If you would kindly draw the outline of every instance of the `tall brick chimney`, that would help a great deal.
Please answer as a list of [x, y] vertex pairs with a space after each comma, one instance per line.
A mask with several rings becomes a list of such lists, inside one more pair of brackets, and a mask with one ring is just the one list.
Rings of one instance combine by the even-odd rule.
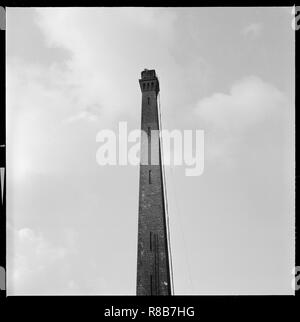
[[141, 162], [140, 167], [139, 200], [138, 235], [137, 266], [137, 295], [171, 295], [171, 283], [169, 258], [166, 216], [164, 186], [161, 157], [161, 144], [158, 132], [160, 131], [157, 98], [159, 91], [159, 82], [154, 70], [149, 70], [145, 69], [141, 74], [141, 78], [139, 81], [142, 94], [142, 109], [141, 128], [146, 134], [141, 141]]

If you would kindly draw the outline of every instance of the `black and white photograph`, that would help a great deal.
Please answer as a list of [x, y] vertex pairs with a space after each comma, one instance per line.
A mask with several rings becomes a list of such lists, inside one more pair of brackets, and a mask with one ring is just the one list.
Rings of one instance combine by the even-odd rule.
[[[6, 211], [6, 268], [1, 267], [1, 290], [5, 289], [7, 296], [114, 295], [138, 296], [217, 295], [294, 295], [300, 286], [300, 270], [295, 261], [295, 36], [300, 26], [297, 6], [236, 7], [54, 7], [7, 7], [1, 11], [1, 33], [5, 33], [5, 107], [5, 139], [0, 145], [6, 156], [1, 168], [1, 209]], [[132, 310], [132, 319], [141, 314]]]

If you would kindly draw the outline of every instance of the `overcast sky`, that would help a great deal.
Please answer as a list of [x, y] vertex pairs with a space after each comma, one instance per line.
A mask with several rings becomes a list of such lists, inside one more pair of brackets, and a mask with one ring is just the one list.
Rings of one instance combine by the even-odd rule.
[[7, 175], [8, 294], [135, 294], [136, 272], [139, 168], [135, 166], [99, 166], [96, 162], [96, 133], [102, 129], [117, 129], [119, 121], [127, 121], [129, 129], [140, 128], [141, 96], [138, 80], [143, 69], [155, 69], [160, 79], [162, 120], [165, 129], [202, 129], [205, 134], [205, 162], [203, 175], [195, 177], [185, 177], [185, 166], [166, 166], [175, 294], [292, 294], [292, 270], [294, 263], [294, 69], [295, 34], [291, 26], [291, 8], [273, 8], [61, 8], [45, 9], [7, 8], [7, 85]]

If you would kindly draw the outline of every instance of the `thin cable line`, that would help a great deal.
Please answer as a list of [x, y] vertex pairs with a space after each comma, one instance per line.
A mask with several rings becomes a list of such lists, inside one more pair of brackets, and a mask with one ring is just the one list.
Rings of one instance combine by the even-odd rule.
[[177, 194], [174, 177], [173, 169], [171, 166], [171, 171], [170, 171], [174, 189], [173, 191], [175, 202], [176, 209], [175, 213], [177, 216], [179, 223], [180, 230], [183, 242], [185, 256], [187, 268], [188, 277], [191, 288], [194, 292], [193, 282], [192, 281], [190, 269], [190, 265], [188, 256], [186, 242], [183, 230], [182, 228], [183, 226], [181, 219], [180, 213], [181, 213], [179, 205], [177, 199]]
[[[169, 265], [171, 273], [170, 279], [171, 283], [171, 292], [173, 296], [174, 294], [174, 280], [173, 275], [172, 256], [170, 238], [169, 216], [168, 209], [168, 204], [166, 186], [166, 180], [165, 173], [164, 162], [162, 162], [163, 181], [163, 192], [164, 194], [165, 212], [166, 227], [167, 233], [167, 238], [169, 254]], [[162, 161], [164, 160], [163, 148], [162, 135], [161, 133], [162, 129], [161, 114], [160, 93], [158, 93], [158, 106], [159, 124], [160, 132], [159, 130], [161, 146]]]

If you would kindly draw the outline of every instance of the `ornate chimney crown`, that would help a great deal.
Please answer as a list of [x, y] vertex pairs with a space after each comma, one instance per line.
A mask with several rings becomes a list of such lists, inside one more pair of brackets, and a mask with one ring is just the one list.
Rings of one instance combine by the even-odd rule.
[[140, 86], [142, 92], [151, 91], [155, 91], [157, 95], [159, 91], [159, 82], [154, 69], [151, 70], [145, 69], [141, 72], [141, 79], [139, 80]]

